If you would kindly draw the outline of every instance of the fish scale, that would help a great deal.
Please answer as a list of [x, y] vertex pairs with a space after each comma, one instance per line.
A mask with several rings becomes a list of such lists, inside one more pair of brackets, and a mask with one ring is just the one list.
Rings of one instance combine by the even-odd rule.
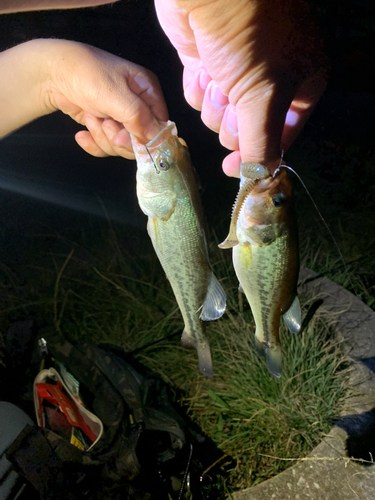
[[[187, 332], [195, 332], [196, 341], [204, 341], [201, 332], [203, 327], [197, 313], [204, 300], [209, 281], [210, 268], [203, 272], [199, 283], [196, 278], [196, 266], [205, 264], [205, 257], [199, 247], [191, 243], [200, 236], [190, 208], [190, 200], [178, 200], [174, 213], [167, 222], [154, 219], [150, 222], [149, 234], [157, 250], [159, 260], [169, 280], [175, 283], [174, 293], [185, 323]], [[177, 230], [181, 238], [173, 238], [171, 242], [171, 235], [176, 234]]]

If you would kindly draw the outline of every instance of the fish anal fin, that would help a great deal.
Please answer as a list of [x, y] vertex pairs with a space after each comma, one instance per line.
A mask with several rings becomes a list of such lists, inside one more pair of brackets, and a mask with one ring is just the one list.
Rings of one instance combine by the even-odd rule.
[[208, 286], [206, 296], [203, 303], [201, 307], [200, 319], [203, 321], [210, 321], [215, 320], [219, 318], [224, 314], [226, 307], [226, 295], [222, 287], [212, 271], [211, 273], [210, 280]]
[[266, 358], [266, 365], [269, 373], [276, 378], [280, 378], [281, 374], [282, 354], [280, 345], [270, 347], [260, 341], [255, 336], [255, 347], [257, 352], [259, 356]]
[[300, 332], [301, 326], [301, 310], [299, 300], [297, 295], [292, 304], [288, 310], [283, 316], [283, 320], [291, 333], [296, 334]]

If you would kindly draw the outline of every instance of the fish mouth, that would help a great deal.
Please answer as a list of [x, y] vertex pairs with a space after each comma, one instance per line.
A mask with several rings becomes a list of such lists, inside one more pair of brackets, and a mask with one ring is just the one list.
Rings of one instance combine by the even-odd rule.
[[266, 227], [266, 224], [262, 223], [251, 217], [244, 214], [244, 215], [242, 219], [243, 223], [246, 228], [255, 226], [259, 228], [260, 229], [262, 229]]
[[133, 147], [134, 153], [138, 156], [137, 160], [144, 156], [148, 155], [147, 150], [151, 151], [155, 149], [159, 149], [162, 143], [169, 137], [173, 136], [177, 136], [177, 130], [176, 126], [174, 122], [169, 121], [167, 122], [162, 122], [161, 125], [165, 125], [155, 137], [145, 145], [137, 142], [136, 138], [131, 134], [132, 145]]
[[165, 139], [171, 136], [177, 136], [177, 130], [176, 126], [174, 122], [168, 121], [165, 126], [151, 141], [146, 144], [147, 148], [151, 149], [157, 147], [155, 148], [159, 148], [162, 143], [163, 143]]
[[161, 193], [158, 191], [140, 187], [138, 187], [138, 193], [142, 195], [145, 198], [151, 198], [155, 197], [160, 196]]

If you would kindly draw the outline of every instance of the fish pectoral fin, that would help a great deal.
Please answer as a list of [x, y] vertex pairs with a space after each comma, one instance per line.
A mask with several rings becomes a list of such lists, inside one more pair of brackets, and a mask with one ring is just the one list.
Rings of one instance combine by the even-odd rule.
[[281, 378], [281, 373], [282, 357], [281, 348], [279, 344], [271, 347], [269, 347], [265, 344], [259, 341], [255, 335], [255, 347], [259, 356], [266, 358], [266, 365], [269, 373], [276, 378]]
[[186, 348], [191, 349], [196, 349], [197, 351], [199, 366], [200, 371], [203, 375], [208, 377], [212, 377], [214, 373], [213, 371], [212, 362], [209, 344], [207, 340], [196, 341], [184, 328], [181, 339], [181, 345]]
[[299, 301], [298, 296], [296, 296], [291, 306], [288, 310], [283, 316], [283, 320], [291, 333], [296, 334], [300, 332], [301, 326], [301, 310]]
[[164, 222], [168, 221], [175, 211], [176, 205], [175, 203], [168, 212], [164, 212], [163, 214], [159, 215], [159, 217], [158, 218]]
[[215, 320], [219, 318], [224, 314], [226, 307], [226, 295], [222, 287], [212, 271], [205, 299], [200, 309], [201, 310], [200, 319], [203, 321], [210, 321]]
[[143, 197], [139, 198], [139, 203], [142, 210], [146, 215], [150, 218], [166, 221], [171, 217], [175, 210], [177, 203], [177, 197], [175, 193], [168, 192], [155, 195], [151, 198]]

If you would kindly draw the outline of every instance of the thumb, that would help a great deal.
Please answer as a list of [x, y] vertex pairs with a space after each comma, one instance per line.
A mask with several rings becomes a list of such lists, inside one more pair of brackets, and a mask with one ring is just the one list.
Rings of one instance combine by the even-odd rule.
[[162, 127], [147, 104], [137, 96], [133, 94], [133, 99], [126, 107], [123, 112], [118, 115], [117, 121], [123, 124], [124, 128], [130, 133], [136, 137], [139, 142], [145, 144], [152, 140], [160, 131]]

